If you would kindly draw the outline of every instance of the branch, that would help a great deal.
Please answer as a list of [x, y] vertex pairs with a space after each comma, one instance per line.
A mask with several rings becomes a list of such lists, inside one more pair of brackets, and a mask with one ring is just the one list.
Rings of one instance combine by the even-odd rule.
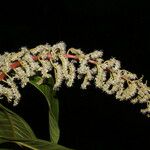
[[[35, 75], [40, 72], [43, 78], [48, 78], [52, 77], [52, 72], [54, 72], [54, 76], [55, 80], [54, 89], [59, 89], [59, 88], [64, 80], [66, 84], [69, 88], [73, 85], [75, 78], [82, 79], [83, 77], [83, 82], [81, 85], [81, 89], [86, 89], [92, 80], [96, 81], [95, 82], [95, 86], [108, 94], [115, 94], [116, 99], [121, 101], [128, 100], [132, 103], [146, 103], [146, 108], [142, 109], [141, 112], [147, 114], [149, 117], [150, 109], [150, 89], [147, 85], [142, 82], [142, 78], [138, 79], [136, 75], [126, 70], [121, 69], [121, 65], [119, 61], [114, 58], [104, 61], [102, 58], [104, 52], [96, 50], [88, 54], [84, 54], [80, 49], [70, 48], [67, 52], [65, 43], [61, 42], [52, 46], [47, 44], [45, 45], [40, 45], [32, 49], [22, 48], [20, 52], [16, 53], [6, 53], [0, 56], [1, 57], [0, 66], [0, 96], [6, 96], [9, 101], [13, 101], [15, 106], [18, 104], [20, 97], [16, 83], [16, 79], [20, 81], [22, 88], [29, 82], [29, 78]], [[74, 64], [79, 63], [78, 67]]]

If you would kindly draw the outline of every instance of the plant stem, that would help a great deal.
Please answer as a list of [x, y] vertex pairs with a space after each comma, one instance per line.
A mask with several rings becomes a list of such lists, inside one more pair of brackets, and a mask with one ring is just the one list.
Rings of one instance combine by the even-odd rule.
[[[20, 62], [18, 61], [16, 61], [12, 63], [11, 62], [10, 67], [12, 69], [14, 69], [21, 66]], [[76, 55], [66, 54], [65, 53], [64, 57], [69, 58], [75, 59], [79, 61], [78, 57]], [[0, 81], [4, 79], [6, 76], [4, 72], [2, 71], [0, 71]], [[48, 52], [46, 60], [47, 58], [48, 60], [52, 58], [51, 54], [49, 53]], [[32, 56], [32, 58], [35, 62], [36, 61], [38, 60], [38, 56]], [[89, 63], [96, 64], [96, 61], [90, 60], [89, 59]]]

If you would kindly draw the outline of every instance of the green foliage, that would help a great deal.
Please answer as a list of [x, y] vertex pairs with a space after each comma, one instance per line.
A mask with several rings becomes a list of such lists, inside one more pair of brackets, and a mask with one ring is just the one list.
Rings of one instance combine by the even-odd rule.
[[[42, 140], [37, 138], [32, 130], [25, 120], [23, 119], [18, 115], [7, 108], [0, 104], [0, 150], [14, 150], [17, 148], [14, 148], [15, 145], [19, 147], [20, 149], [43, 150], [71, 150], [71, 149], [61, 146], [57, 144], [59, 139], [60, 133], [58, 124], [59, 112], [59, 106], [58, 99], [55, 98], [56, 94], [53, 90], [53, 84], [54, 84], [52, 79], [48, 79], [40, 85], [36, 84], [43, 79], [37, 75], [30, 80], [30, 83], [36, 87], [45, 97], [47, 101], [49, 109], [49, 125], [50, 137], [50, 141], [48, 141]], [[8, 146], [9, 144], [11, 145], [11, 142], [14, 146]]]
[[[39, 139], [29, 140], [31, 139], [26, 139], [22, 140], [20, 139], [6, 138], [7, 139], [3, 138], [1, 139], [6, 142], [10, 142], [18, 144], [23, 149], [27, 148], [31, 150], [72, 150], [63, 146], [61, 146], [57, 144], [47, 141]], [[3, 148], [1, 149], [0, 147], [0, 150], [3, 150]]]
[[[20, 117], [15, 113], [8, 109], [2, 105], [0, 103], [0, 139], [1, 137], [5, 138], [9, 138], [26, 139], [36, 139], [36, 137], [33, 132], [29, 125]], [[0, 145], [3, 141], [4, 140], [0, 140]]]
[[49, 124], [50, 138], [51, 142], [56, 143], [58, 143], [59, 138], [60, 134], [58, 123], [59, 113], [59, 104], [58, 99], [54, 98], [56, 97], [56, 94], [54, 90], [53, 89], [53, 82], [52, 78], [48, 79], [46, 79], [46, 81], [39, 85], [38, 83], [37, 85], [38, 82], [42, 80], [42, 78], [38, 76], [34, 76], [36, 77], [33, 77], [31, 81], [29, 82], [33, 85], [40, 91], [42, 92], [46, 99], [49, 107]]

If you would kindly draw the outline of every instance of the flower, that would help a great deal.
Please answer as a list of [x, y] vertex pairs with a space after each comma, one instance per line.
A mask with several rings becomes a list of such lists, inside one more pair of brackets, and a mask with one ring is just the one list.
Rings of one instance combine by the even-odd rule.
[[[142, 83], [142, 78], [138, 79], [137, 75], [126, 70], [121, 68], [121, 63], [114, 58], [104, 61], [102, 57], [104, 53], [100, 50], [96, 50], [86, 55], [81, 49], [70, 48], [67, 52], [65, 43], [60, 42], [52, 46], [48, 44], [38, 46], [30, 50], [24, 47], [18, 52], [14, 52], [10, 53], [6, 52], [2, 55], [0, 55], [0, 96], [2, 99], [4, 95], [10, 103], [13, 101], [14, 105], [17, 105], [21, 96], [18, 90], [18, 85], [16, 85], [16, 81], [19, 80], [22, 87], [26, 86], [32, 76], [40, 73], [43, 79], [53, 77], [53, 71], [55, 81], [54, 86], [54, 90], [58, 90], [64, 80], [68, 87], [72, 87], [77, 75], [78, 79], [84, 79], [80, 87], [85, 90], [92, 80], [94, 80], [95, 86], [108, 94], [114, 94], [116, 98], [122, 101], [124, 100], [126, 101], [128, 100], [132, 103], [145, 103], [147, 107], [140, 111], [150, 117], [150, 87], [147, 86], [147, 83]], [[79, 65], [76, 63], [79, 62]]]

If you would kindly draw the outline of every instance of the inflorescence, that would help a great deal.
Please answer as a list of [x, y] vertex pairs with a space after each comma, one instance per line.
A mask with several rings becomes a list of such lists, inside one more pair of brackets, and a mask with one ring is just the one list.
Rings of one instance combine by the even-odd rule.
[[53, 72], [55, 81], [54, 90], [59, 89], [59, 88], [64, 80], [66, 84], [69, 88], [73, 85], [75, 78], [84, 79], [80, 87], [85, 90], [92, 80], [94, 81], [96, 87], [102, 90], [108, 94], [114, 94], [116, 98], [122, 101], [124, 100], [128, 100], [132, 103], [144, 103], [147, 107], [141, 110], [141, 112], [149, 116], [150, 112], [150, 89], [147, 85], [142, 82], [142, 78], [138, 79], [136, 74], [134, 74], [126, 70], [121, 69], [120, 62], [114, 58], [104, 61], [102, 58], [104, 52], [96, 50], [88, 54], [84, 54], [84, 52], [79, 49], [71, 48], [66, 52], [66, 45], [62, 42], [59, 43], [52, 46], [48, 44], [44, 45], [40, 45], [34, 48], [29, 50], [24, 47], [17, 53], [14, 52], [10, 53], [6, 52], [2, 55], [0, 55], [0, 98], [6, 97], [9, 102], [13, 102], [14, 106], [18, 104], [21, 96], [18, 90], [18, 80], [22, 88], [26, 86], [29, 81], [31, 77], [39, 73], [41, 74], [42, 78], [51, 78]]

